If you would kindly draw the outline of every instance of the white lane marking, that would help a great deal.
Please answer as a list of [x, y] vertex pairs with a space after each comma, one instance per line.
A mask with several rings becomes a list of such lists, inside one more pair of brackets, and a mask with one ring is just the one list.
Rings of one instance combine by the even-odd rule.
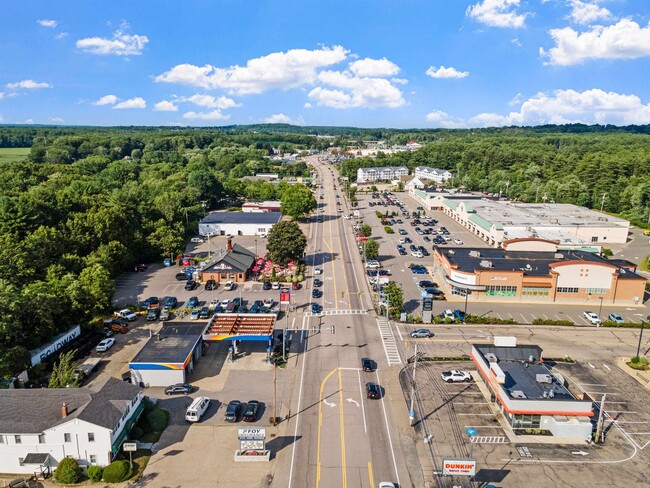
[[324, 397], [323, 402], [323, 403], [327, 405], [328, 407], [332, 408], [336, 407], [336, 403], [330, 402], [328, 402]]
[[346, 401], [355, 405], [358, 407], [360, 407], [359, 402], [351, 398], [347, 398]]
[[[400, 483], [396, 462], [390, 430], [388, 423], [385, 405], [383, 393], [381, 396], [381, 400], [384, 418], [389, 441], [389, 445], [391, 452], [393, 462], [393, 466], [398, 487]], [[375, 371], [377, 380], [377, 384], [379, 384], [379, 378], [378, 373], [379, 372]]]
[[603, 368], [604, 367], [609, 371], [611, 371], [611, 369], [607, 364], [603, 364]]
[[359, 370], [357, 370], [358, 376], [359, 387], [362, 412], [364, 427], [364, 431], [367, 435], [367, 427], [366, 422], [365, 409], [363, 401], [363, 395], [361, 379]]
[[[300, 415], [302, 400], [303, 389], [304, 381], [304, 377], [306, 366], [305, 356], [303, 354], [302, 358], [302, 362], [303, 360], [301, 375], [298, 403], [297, 409], [295, 429], [294, 430], [293, 442], [291, 458], [289, 478], [288, 484], [288, 488], [291, 488], [292, 484], [292, 475], [295, 457], [295, 454], [297, 442], [297, 434], [299, 426], [300, 420]], [[303, 330], [305, 327], [306, 323], [303, 317]], [[307, 348], [308, 337], [305, 344], [305, 351]]]

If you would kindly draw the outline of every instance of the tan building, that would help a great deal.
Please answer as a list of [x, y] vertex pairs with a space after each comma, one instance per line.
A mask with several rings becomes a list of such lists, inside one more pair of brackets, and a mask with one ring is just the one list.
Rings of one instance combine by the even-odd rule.
[[466, 291], [470, 291], [468, 299], [472, 301], [527, 301], [581, 303], [596, 305], [601, 303], [614, 304], [641, 305], [647, 279], [635, 273], [636, 269], [632, 263], [605, 259], [596, 254], [580, 250], [558, 250], [558, 241], [529, 238], [503, 242], [503, 249], [491, 248], [434, 248], [434, 274], [447, 296], [465, 296]]
[[239, 283], [245, 282], [248, 278], [256, 258], [254, 253], [243, 247], [237, 244], [232, 245], [232, 239], [228, 237], [227, 244], [227, 250], [226, 254], [207, 264], [201, 272], [201, 280], [204, 284], [207, 280], [213, 279], [218, 283], [222, 283], [228, 281]]

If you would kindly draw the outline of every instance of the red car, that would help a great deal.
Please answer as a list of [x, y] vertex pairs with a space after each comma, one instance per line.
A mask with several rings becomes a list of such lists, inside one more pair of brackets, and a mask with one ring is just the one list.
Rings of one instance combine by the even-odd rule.
[[293, 282], [291, 286], [291, 289], [294, 290], [299, 290], [301, 288], [301, 284], [297, 282]]

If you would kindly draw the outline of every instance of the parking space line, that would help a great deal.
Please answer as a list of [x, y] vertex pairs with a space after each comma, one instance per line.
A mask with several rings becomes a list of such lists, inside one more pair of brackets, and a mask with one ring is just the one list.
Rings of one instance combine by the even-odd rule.
[[526, 324], [530, 324], [530, 323], [523, 314], [520, 313], [520, 317], [521, 316], [524, 323]]
[[581, 387], [584, 386], [592, 386], [605, 387], [609, 385], [604, 384], [597, 384], [581, 383], [577, 383], [577, 385]]
[[363, 420], [364, 426], [364, 431], [367, 435], [367, 429], [365, 411], [364, 403], [363, 398], [363, 394], [361, 381], [360, 372], [358, 368], [357, 370], [359, 387], [360, 395], [360, 400], [362, 411]]

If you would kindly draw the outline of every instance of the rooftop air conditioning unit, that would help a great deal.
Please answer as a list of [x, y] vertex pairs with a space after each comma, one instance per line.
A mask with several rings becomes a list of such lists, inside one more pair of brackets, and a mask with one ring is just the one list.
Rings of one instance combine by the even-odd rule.
[[493, 264], [491, 261], [487, 260], [482, 260], [479, 265], [483, 268], [492, 268]]
[[519, 399], [525, 399], [527, 398], [523, 391], [519, 390], [514, 390], [510, 392], [512, 398]]
[[536, 381], [539, 383], [544, 383], [551, 384], [553, 381], [552, 375], [548, 374], [536, 374]]
[[525, 269], [529, 271], [533, 270], [532, 269], [532, 266], [530, 264], [526, 264]]
[[497, 356], [493, 353], [486, 353], [485, 356], [489, 363], [497, 363], [498, 361], [498, 360]]
[[481, 257], [480, 251], [472, 250], [474, 251], [470, 251], [469, 254], [471, 257], [475, 257], [477, 258]]

